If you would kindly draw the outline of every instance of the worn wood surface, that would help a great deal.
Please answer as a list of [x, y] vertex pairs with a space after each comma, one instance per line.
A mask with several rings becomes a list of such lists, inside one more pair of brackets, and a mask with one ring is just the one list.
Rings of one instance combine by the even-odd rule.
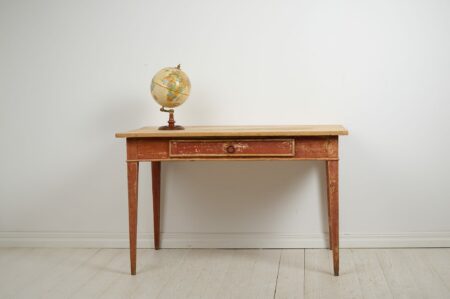
[[331, 276], [332, 263], [329, 251], [322, 249], [253, 250], [211, 249], [164, 249], [157, 251], [139, 248], [139, 275], [131, 277], [124, 269], [129, 263], [129, 253], [127, 249], [81, 249], [59, 248], [0, 248], [0, 298], [28, 299], [33, 298], [100, 298], [104, 299], [119, 298], [196, 298], [200, 299], [229, 298], [328, 298], [332, 299], [365, 298], [450, 298], [450, 248], [404, 249], [341, 249], [342, 268], [340, 277]]
[[295, 144], [294, 139], [282, 139], [274, 138], [270, 139], [244, 139], [210, 140], [169, 140], [169, 157], [224, 157], [243, 156], [248, 157], [269, 156], [267, 157], [285, 156], [289, 157], [295, 155]]
[[131, 274], [134, 275], [136, 274], [136, 257], [137, 235], [137, 221], [138, 199], [138, 178], [139, 162], [127, 162], [128, 180], [128, 195], [129, 217], [129, 229], [130, 251], [130, 262]]
[[189, 126], [185, 127], [185, 130], [174, 130], [170, 131], [164, 130], [158, 130], [158, 127], [145, 127], [127, 132], [116, 133], [116, 138], [161, 137], [259, 137], [264, 136], [268, 137], [281, 136], [328, 136], [347, 135], [348, 131], [341, 125], [286, 125], [282, 126]]
[[157, 251], [160, 247], [160, 190], [161, 166], [161, 162], [157, 161], [151, 163], [152, 178], [152, 184], [153, 206], [154, 240], [154, 246]]
[[[293, 146], [290, 142], [280, 142], [280, 138], [230, 139], [225, 138], [219, 140], [201, 139], [193, 138], [188, 141], [175, 139], [163, 138], [127, 138], [127, 157], [128, 161], [149, 161], [184, 160], [284, 160], [337, 160], [339, 156], [338, 153], [338, 136], [305, 136], [303, 137], [295, 137]], [[229, 145], [235, 145], [235, 151], [231, 153], [226, 152]]]
[[339, 276], [339, 204], [338, 181], [338, 161], [327, 161], [327, 190], [329, 205], [329, 223], [331, 223], [330, 228], [330, 237], [331, 241], [330, 243], [333, 256], [333, 260], [334, 272], [335, 276]]
[[326, 171], [327, 189], [327, 202], [328, 222], [328, 228], [329, 248], [331, 251], [333, 247], [332, 236], [332, 227], [331, 214], [330, 189], [328, 185], [329, 184], [328, 169], [328, 161], [325, 162], [326, 167]]

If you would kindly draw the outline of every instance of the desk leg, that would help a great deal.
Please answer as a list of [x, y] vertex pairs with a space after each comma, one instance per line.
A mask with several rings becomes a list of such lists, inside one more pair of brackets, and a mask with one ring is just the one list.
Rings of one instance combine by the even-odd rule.
[[328, 175], [329, 169], [329, 161], [326, 161], [326, 173], [327, 191], [327, 203], [328, 217], [328, 221], [329, 231], [328, 229], [329, 235], [329, 248], [331, 251], [333, 247], [332, 238], [332, 228], [331, 213], [330, 198], [329, 177], [329, 173]]
[[151, 162], [152, 168], [152, 181], [153, 203], [153, 209], [154, 231], [154, 246], [157, 251], [160, 247], [160, 188], [161, 166], [161, 161]]
[[128, 195], [129, 217], [129, 229], [130, 251], [130, 255], [131, 275], [136, 275], [136, 256], [137, 234], [137, 220], [138, 198], [138, 182], [139, 162], [127, 162], [128, 184]]
[[338, 160], [331, 160], [326, 162], [327, 164], [327, 186], [329, 215], [330, 233], [330, 245], [332, 250], [333, 258], [334, 275], [337, 276], [339, 275], [339, 211], [338, 178]]

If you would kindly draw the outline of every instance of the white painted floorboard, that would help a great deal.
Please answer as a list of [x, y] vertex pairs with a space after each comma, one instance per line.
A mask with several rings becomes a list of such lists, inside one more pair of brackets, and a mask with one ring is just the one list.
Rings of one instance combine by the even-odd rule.
[[0, 298], [167, 298], [345, 298], [450, 298], [450, 249], [341, 249], [341, 276], [333, 277], [331, 251], [324, 249], [254, 249], [244, 250], [222, 249], [164, 249], [157, 251], [149, 249], [138, 250], [138, 276], [129, 276], [129, 258], [127, 249], [67, 249], [45, 248], [0, 248]]

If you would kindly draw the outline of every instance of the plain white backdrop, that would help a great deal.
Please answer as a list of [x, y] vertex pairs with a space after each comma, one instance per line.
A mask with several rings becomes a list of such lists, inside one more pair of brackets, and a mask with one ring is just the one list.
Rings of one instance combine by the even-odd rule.
[[[0, 245], [5, 246], [127, 246], [127, 203], [124, 140], [114, 139], [115, 132], [165, 123], [167, 117], [149, 95], [149, 81], [160, 68], [180, 64], [192, 81], [191, 97], [175, 112], [178, 123], [184, 125], [344, 124], [351, 134], [341, 138], [340, 189], [341, 232], [343, 246], [450, 246], [450, 200], [449, 185], [450, 153], [450, 2], [445, 0], [419, 1], [312, 1], [38, 1], [0, 1]], [[325, 247], [326, 219], [325, 175], [323, 162], [182, 162], [163, 164], [162, 205], [162, 247]], [[143, 247], [150, 245], [152, 218], [149, 166], [144, 164], [140, 170], [139, 231]]]

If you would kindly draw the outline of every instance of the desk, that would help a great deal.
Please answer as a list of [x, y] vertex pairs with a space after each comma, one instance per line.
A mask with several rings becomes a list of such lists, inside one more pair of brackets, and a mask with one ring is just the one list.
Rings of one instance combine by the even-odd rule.
[[160, 197], [161, 163], [166, 161], [219, 160], [231, 161], [280, 160], [325, 160], [327, 177], [328, 216], [329, 230], [329, 245], [333, 255], [334, 274], [339, 276], [339, 225], [338, 190], [338, 141], [339, 135], [347, 135], [348, 131], [340, 125], [312, 125], [310, 126], [216, 126], [199, 126], [187, 127], [183, 130], [160, 131], [155, 127], [147, 127], [123, 133], [117, 133], [116, 138], [126, 138], [127, 158], [129, 225], [131, 274], [136, 275], [137, 212], [138, 204], [138, 174], [140, 162], [151, 162], [154, 224], [154, 246], [156, 250], [160, 248]]

